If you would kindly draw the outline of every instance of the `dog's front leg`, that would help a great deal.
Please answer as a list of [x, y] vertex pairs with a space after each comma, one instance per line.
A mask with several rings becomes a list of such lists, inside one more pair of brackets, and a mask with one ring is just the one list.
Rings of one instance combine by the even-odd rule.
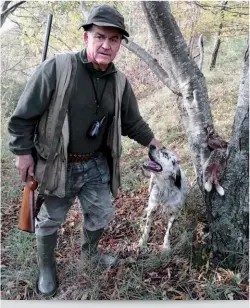
[[151, 174], [149, 185], [148, 191], [149, 193], [150, 194], [154, 184], [154, 181], [153, 174]]
[[167, 250], [170, 249], [169, 236], [170, 230], [175, 219], [175, 216], [172, 214], [169, 218], [168, 222], [168, 226], [164, 237], [164, 241], [163, 246], [162, 245], [163, 250]]
[[153, 213], [154, 211], [156, 206], [150, 206], [152, 207], [148, 207], [147, 212], [146, 224], [144, 230], [142, 237], [140, 238], [139, 245], [140, 248], [145, 247], [147, 245], [147, 241], [149, 236], [150, 231], [153, 218]]

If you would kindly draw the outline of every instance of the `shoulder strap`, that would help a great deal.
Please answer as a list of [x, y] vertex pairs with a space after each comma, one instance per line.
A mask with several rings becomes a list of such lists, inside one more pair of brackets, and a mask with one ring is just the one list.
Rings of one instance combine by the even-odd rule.
[[62, 104], [59, 113], [57, 122], [52, 140], [50, 151], [47, 159], [44, 173], [43, 178], [40, 184], [39, 195], [43, 194], [46, 188], [47, 179], [48, 175], [48, 171], [53, 163], [54, 158], [60, 137], [61, 137], [62, 129], [67, 112], [70, 98], [73, 87], [77, 66], [77, 61], [75, 55], [72, 53], [67, 53], [63, 54], [56, 54], [56, 85], [57, 89], [56, 93], [63, 96]]

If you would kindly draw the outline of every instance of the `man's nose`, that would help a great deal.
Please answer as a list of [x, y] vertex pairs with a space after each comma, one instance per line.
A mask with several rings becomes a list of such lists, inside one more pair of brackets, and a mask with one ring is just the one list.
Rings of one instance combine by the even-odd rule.
[[110, 43], [108, 39], [105, 39], [102, 45], [103, 48], [105, 49], [109, 49], [110, 47]]

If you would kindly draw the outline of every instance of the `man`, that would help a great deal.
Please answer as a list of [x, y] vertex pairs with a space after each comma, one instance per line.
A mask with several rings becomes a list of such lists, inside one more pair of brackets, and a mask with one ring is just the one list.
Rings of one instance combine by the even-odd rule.
[[[121, 40], [129, 36], [125, 28], [123, 16], [115, 9], [106, 5], [101, 5], [91, 10], [87, 23], [81, 25], [84, 29], [84, 42], [87, 49], [75, 54], [77, 65], [73, 88], [69, 100], [68, 112], [69, 138], [66, 157], [67, 161], [65, 183], [62, 194], [57, 193], [58, 184], [51, 190], [44, 193], [45, 197], [36, 221], [36, 230], [39, 272], [38, 289], [41, 293], [50, 296], [54, 295], [57, 289], [55, 256], [54, 252], [57, 241], [57, 230], [65, 219], [67, 212], [77, 196], [82, 206], [83, 214], [83, 237], [82, 254], [83, 262], [98, 262], [105, 267], [114, 264], [115, 259], [100, 253], [97, 247], [104, 229], [111, 220], [114, 214], [114, 208], [111, 201], [110, 192], [111, 175], [106, 153], [106, 144], [107, 134], [113, 118], [115, 109], [115, 78], [117, 71], [113, 62], [120, 48]], [[10, 144], [10, 150], [17, 156], [16, 166], [19, 171], [22, 181], [26, 181], [28, 176], [38, 177], [38, 170], [41, 163], [45, 164], [49, 156], [44, 154], [48, 150], [45, 145], [49, 134], [48, 129], [48, 121], [53, 126], [58, 122], [58, 118], [51, 121], [48, 114], [55, 108], [54, 102], [56, 83], [56, 67], [55, 57], [51, 57], [40, 65], [28, 83], [9, 122]], [[135, 96], [128, 80], [126, 81], [121, 104], [121, 126], [122, 134], [135, 140], [144, 146], [154, 145], [161, 148], [160, 142], [155, 139], [151, 130], [140, 115]], [[58, 170], [47, 178], [48, 183], [52, 181], [56, 183], [56, 177], [64, 181], [64, 174]], [[39, 131], [39, 126], [45, 117], [45, 129]], [[94, 138], [96, 126], [97, 121], [99, 129]], [[34, 139], [39, 139], [38, 144]], [[33, 157], [37, 159], [36, 164]]]

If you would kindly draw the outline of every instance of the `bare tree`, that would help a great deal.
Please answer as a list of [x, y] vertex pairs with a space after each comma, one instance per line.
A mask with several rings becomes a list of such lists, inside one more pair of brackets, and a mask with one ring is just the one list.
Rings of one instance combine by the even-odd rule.
[[226, 252], [231, 252], [226, 260], [230, 264], [237, 264], [248, 250], [249, 218], [249, 40], [244, 58], [243, 69], [237, 106], [232, 133], [228, 147], [227, 164], [222, 181], [222, 185], [226, 191], [226, 195], [222, 198], [214, 191], [206, 195], [206, 199], [207, 211], [211, 228], [213, 251], [221, 255], [220, 259], [226, 256]]
[[89, 13], [86, 3], [86, 1], [80, 1], [81, 10], [84, 18], [87, 20]]
[[201, 71], [202, 71], [204, 56], [204, 48], [203, 35], [201, 34], [199, 38], [199, 61], [198, 66], [200, 70]]
[[16, 9], [24, 3], [27, 1], [21, 1], [16, 3], [12, 5], [11, 4], [12, 1], [4, 1], [1, 7], [1, 27], [2, 27], [7, 18], [9, 14], [13, 13]]
[[205, 80], [203, 75], [193, 60], [188, 56], [188, 48], [186, 43], [176, 22], [169, 9], [169, 4], [167, 1], [159, 2], [152, 2], [148, 1], [142, 3], [146, 15], [148, 19], [148, 23], [155, 35], [154, 36], [157, 40], [159, 46], [171, 63], [172, 68], [175, 78], [178, 82], [179, 90], [182, 94], [182, 98], [179, 102], [179, 107], [186, 132], [188, 137], [190, 149], [193, 156], [198, 181], [201, 188], [203, 185], [202, 178], [202, 167], [209, 156], [210, 152], [207, 146], [207, 138], [205, 129], [208, 125], [212, 125], [212, 119], [210, 107], [208, 102], [208, 98]]
[[220, 22], [218, 31], [216, 34], [215, 42], [214, 47], [211, 58], [209, 69], [211, 70], [214, 68], [215, 68], [217, 58], [221, 42], [221, 35], [223, 24], [224, 18], [224, 14], [226, 7], [228, 1], [222, 0], [221, 3], [220, 18]]
[[221, 140], [214, 131], [205, 78], [193, 60], [188, 55], [187, 46], [176, 22], [170, 11], [168, 2], [154, 2], [148, 1], [143, 3], [143, 7], [149, 22], [152, 31], [154, 32], [161, 49], [171, 61], [172, 70], [178, 83], [182, 98], [179, 102], [179, 106], [181, 113], [196, 171], [198, 183], [204, 195], [207, 209], [213, 250], [215, 256], [222, 260], [229, 257], [233, 252], [234, 258], [231, 258], [231, 265], [235, 265], [238, 259], [247, 251], [248, 235], [248, 159], [249, 154], [248, 143], [248, 136], [249, 132], [248, 121], [248, 114], [249, 110], [248, 105], [249, 96], [248, 89], [248, 49], [245, 58], [245, 64], [237, 111], [235, 118], [234, 129], [228, 148], [228, 154], [226, 158], [227, 165], [223, 170], [223, 166], [219, 165], [222, 176], [221, 183], [226, 192], [224, 197], [220, 196], [215, 189], [210, 192], [206, 192], [203, 185], [204, 181], [204, 167], [206, 163], [215, 152], [215, 145], [220, 143], [223, 147], [226, 143]]

